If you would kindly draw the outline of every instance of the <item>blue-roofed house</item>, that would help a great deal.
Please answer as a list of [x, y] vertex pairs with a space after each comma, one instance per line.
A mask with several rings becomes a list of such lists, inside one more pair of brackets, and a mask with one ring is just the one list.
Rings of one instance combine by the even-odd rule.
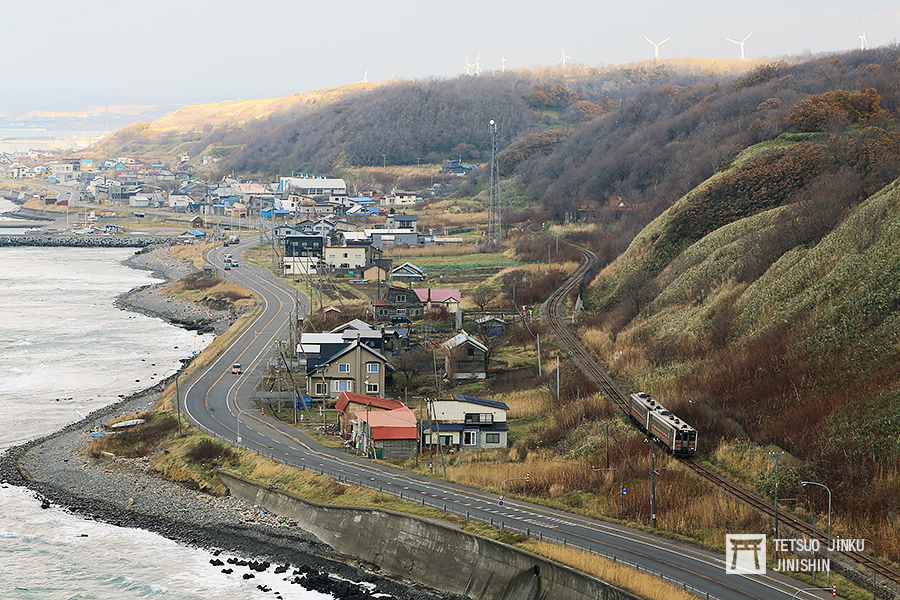
[[430, 410], [433, 420], [423, 422], [423, 443], [430, 446], [433, 440], [444, 446], [456, 447], [462, 450], [476, 450], [494, 448], [506, 448], [508, 430], [507, 417], [508, 405], [502, 402], [460, 394], [452, 394], [449, 400], [440, 399], [432, 401]]

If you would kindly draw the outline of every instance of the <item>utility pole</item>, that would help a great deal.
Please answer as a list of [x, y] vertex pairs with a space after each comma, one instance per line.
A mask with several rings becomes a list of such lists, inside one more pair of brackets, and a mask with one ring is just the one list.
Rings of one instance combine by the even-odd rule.
[[182, 434], [182, 428], [180, 411], [179, 396], [178, 380], [178, 376], [176, 374], [175, 383], [175, 393], [174, 402], [176, 410], [179, 432], [179, 436], [183, 435]]
[[650, 443], [651, 453], [651, 524], [652, 528], [656, 529], [656, 509], [655, 478], [656, 474], [655, 463], [655, 455], [653, 451], [653, 442], [652, 439]]
[[557, 354], [556, 361], [556, 399], [558, 403], [560, 399], [560, 366], [559, 357]]

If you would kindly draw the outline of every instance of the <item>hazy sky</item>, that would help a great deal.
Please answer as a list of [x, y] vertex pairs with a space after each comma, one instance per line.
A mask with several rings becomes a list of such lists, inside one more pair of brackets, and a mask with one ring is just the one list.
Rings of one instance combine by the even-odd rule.
[[864, 29], [870, 48], [895, 42], [900, 28], [900, 3], [884, 1], [787, 0], [699, 1], [498, 0], [334, 0], [314, 2], [303, 0], [32, 0], [28, 2], [6, 2], [0, 12], [0, 46], [4, 51], [0, 113], [19, 115], [30, 110], [68, 111], [109, 104], [199, 103], [231, 99], [269, 97], [357, 82], [367, 74], [368, 80], [456, 76], [479, 55], [483, 70], [499, 70], [505, 52], [506, 69], [557, 64], [563, 46], [573, 62], [591, 66], [613, 65], [652, 58], [654, 48], [644, 37], [657, 41], [670, 37], [660, 48], [660, 59], [688, 56], [731, 59], [740, 57], [740, 47], [725, 38], [740, 40], [753, 31], [744, 48], [748, 59], [775, 58], [809, 51], [816, 53], [857, 49]]

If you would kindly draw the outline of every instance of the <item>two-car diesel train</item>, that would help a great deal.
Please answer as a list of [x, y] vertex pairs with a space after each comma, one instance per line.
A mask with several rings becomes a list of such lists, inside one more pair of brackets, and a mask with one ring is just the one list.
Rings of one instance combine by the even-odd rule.
[[673, 454], [683, 456], [694, 456], [697, 446], [697, 431], [667, 409], [643, 391], [629, 395], [629, 415], [647, 434], [658, 439], [665, 444]]

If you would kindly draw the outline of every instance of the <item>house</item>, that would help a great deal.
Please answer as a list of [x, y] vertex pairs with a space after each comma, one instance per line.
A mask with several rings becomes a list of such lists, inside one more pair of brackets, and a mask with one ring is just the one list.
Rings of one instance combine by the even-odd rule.
[[342, 391], [363, 392], [367, 394], [381, 394], [392, 378], [393, 367], [382, 354], [364, 344], [359, 340], [354, 340], [351, 344], [346, 344], [333, 355], [320, 357], [318, 366], [311, 366], [307, 362], [307, 389], [310, 396], [321, 400], [338, 397]]
[[412, 205], [423, 200], [413, 192], [398, 190], [394, 189], [391, 193], [381, 198], [380, 203], [381, 206], [405, 206]]
[[386, 229], [407, 229], [414, 232], [417, 232], [417, 225], [418, 217], [415, 215], [409, 215], [389, 214], [386, 218]]
[[204, 220], [200, 217], [198, 216], [191, 219], [190, 223], [191, 227], [193, 227], [197, 229], [204, 227]]
[[417, 297], [423, 304], [426, 311], [443, 307], [451, 314], [455, 314], [459, 311], [460, 301], [460, 290], [448, 288], [426, 288], [424, 289], [418, 288], [413, 290]]
[[373, 396], [351, 392], [342, 392], [338, 398], [335, 406], [338, 416], [339, 431], [345, 439], [350, 435], [352, 422], [355, 412], [369, 410], [370, 412], [381, 411], [387, 411], [403, 407], [406, 408], [401, 402]]
[[324, 239], [318, 234], [289, 234], [284, 237], [283, 273], [288, 274], [302, 274], [307, 275], [315, 272], [323, 258], [323, 251]]
[[461, 450], [475, 450], [507, 447], [507, 435], [509, 428], [507, 422], [507, 412], [509, 408], [505, 403], [459, 394], [452, 394], [449, 400], [435, 400], [430, 403], [429, 412], [432, 418], [423, 423], [423, 444], [431, 445], [433, 438], [443, 446], [455, 447]]
[[392, 266], [392, 259], [375, 259], [372, 263], [364, 267], [362, 277], [367, 280], [372, 281], [384, 281], [388, 280]]
[[474, 165], [468, 164], [462, 164], [460, 159], [452, 159], [443, 161], [441, 172], [453, 174], [461, 176], [466, 174], [474, 168]]
[[416, 231], [405, 228], [399, 228], [385, 229], [371, 228], [364, 230], [365, 234], [372, 242], [374, 246], [380, 248], [384, 245], [389, 244], [396, 244], [416, 245], [418, 242], [418, 235]]
[[414, 414], [406, 405], [392, 410], [378, 411], [364, 410], [355, 412], [351, 438], [359, 454], [377, 459], [406, 458], [417, 456], [419, 442], [417, 422]]
[[479, 334], [489, 336], [496, 336], [505, 334], [507, 322], [503, 319], [492, 315], [488, 315], [476, 319], [476, 324]]
[[390, 353], [395, 356], [403, 349], [408, 347], [409, 343], [408, 329], [382, 327], [378, 328], [358, 319], [354, 319], [333, 329], [331, 333], [340, 333], [345, 342], [349, 343], [358, 338], [362, 343], [386, 355]]
[[306, 174], [302, 173], [296, 177], [280, 177], [280, 191], [293, 191], [297, 194], [309, 197], [320, 196], [347, 196], [347, 191], [346, 184], [343, 179], [331, 177], [326, 175]]
[[426, 278], [427, 276], [422, 268], [416, 266], [409, 262], [405, 262], [405, 263], [393, 269], [390, 274], [390, 281], [411, 282], [417, 282]]
[[372, 263], [373, 251], [371, 244], [366, 243], [348, 242], [341, 246], [329, 246], [325, 249], [324, 254], [325, 265], [329, 272], [338, 271], [353, 274], [360, 274], [366, 265]]
[[442, 344], [445, 356], [445, 372], [450, 379], [454, 381], [477, 379], [482, 380], [486, 378], [486, 359], [488, 348], [466, 332], [462, 332]]
[[414, 291], [410, 289], [393, 285], [389, 285], [384, 293], [384, 298], [373, 300], [372, 305], [374, 313], [376, 319], [385, 319], [394, 316], [418, 317], [424, 315], [424, 306]]

